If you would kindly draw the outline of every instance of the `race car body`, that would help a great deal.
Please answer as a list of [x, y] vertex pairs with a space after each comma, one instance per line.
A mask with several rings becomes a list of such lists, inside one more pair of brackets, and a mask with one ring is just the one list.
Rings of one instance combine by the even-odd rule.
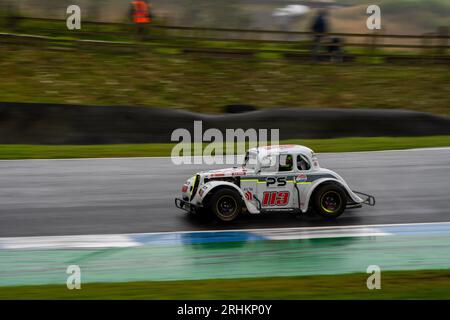
[[221, 221], [231, 221], [238, 217], [242, 211], [247, 211], [252, 214], [258, 214], [266, 212], [287, 211], [302, 213], [312, 210], [324, 218], [331, 219], [340, 216], [347, 207], [359, 207], [363, 204], [374, 205], [376, 200], [372, 196], [351, 190], [343, 178], [333, 171], [320, 167], [317, 157], [313, 151], [307, 147], [296, 145], [282, 145], [278, 146], [269, 146], [250, 149], [246, 154], [244, 164], [240, 167], [200, 172], [186, 181], [182, 188], [182, 197], [174, 199], [176, 206], [190, 212], [199, 212], [203, 211], [211, 213]]

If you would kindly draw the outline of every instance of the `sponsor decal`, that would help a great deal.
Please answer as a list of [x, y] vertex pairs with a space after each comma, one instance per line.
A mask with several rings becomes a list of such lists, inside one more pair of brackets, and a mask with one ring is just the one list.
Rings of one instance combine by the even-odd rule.
[[289, 200], [290, 193], [287, 191], [283, 191], [279, 192], [275, 191], [271, 191], [267, 192], [263, 192], [263, 206], [285, 206], [288, 204]]
[[211, 177], [222, 177], [226, 174], [222, 173], [214, 173], [209, 176]]
[[247, 191], [246, 190], [245, 195], [246, 200], [251, 201], [253, 200], [253, 193], [249, 191]]
[[266, 182], [266, 186], [269, 187], [282, 187], [286, 185], [287, 183], [287, 177], [276, 177], [278, 178], [272, 177], [267, 177]]
[[209, 186], [205, 185], [200, 189], [199, 193], [201, 197], [202, 197], [208, 188], [208, 187]]
[[181, 191], [184, 193], [187, 192], [188, 188], [188, 185], [184, 184], [182, 187]]
[[205, 193], [208, 188], [209, 187], [205, 185], [199, 190], [199, 194], [201, 198]]
[[303, 173], [300, 174], [295, 177], [295, 182], [306, 182], [307, 180], [307, 175]]

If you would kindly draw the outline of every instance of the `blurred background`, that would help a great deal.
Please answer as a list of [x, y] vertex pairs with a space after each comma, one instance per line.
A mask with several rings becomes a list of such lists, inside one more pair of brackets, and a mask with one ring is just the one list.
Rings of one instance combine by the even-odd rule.
[[[63, 0], [0, 0], [0, 87], [0, 101], [108, 105], [134, 105], [179, 108], [203, 112], [222, 112], [227, 105], [243, 104], [261, 107], [288, 106], [296, 107], [373, 108], [402, 108], [448, 115], [448, 85], [450, 2], [443, 0], [381, 0], [377, 1], [339, 0], [296, 1], [286, 0], [149, 0], [149, 21], [137, 24], [133, 19], [133, 4], [126, 0], [67, 1]], [[68, 30], [66, 26], [66, 9], [72, 3], [81, 7], [81, 30]], [[379, 4], [382, 15], [380, 30], [367, 30], [368, 4]], [[313, 26], [321, 10], [326, 10], [324, 35], [317, 45], [317, 30]]]
[[[439, 0], [133, 0], [0, 0], [0, 160], [0, 184], [0, 299], [45, 298], [173, 298], [290, 299], [395, 298], [399, 299], [450, 298], [449, 271], [450, 220], [448, 211], [450, 124], [450, 0]], [[180, 127], [192, 131], [194, 120], [202, 120], [203, 128], [280, 129], [281, 143], [306, 145], [319, 153], [323, 165], [340, 173], [353, 188], [375, 195], [377, 206], [354, 211], [335, 222], [318, 220], [314, 215], [279, 214], [245, 217], [229, 227], [181, 213], [172, 203], [185, 180], [206, 166], [176, 166], [168, 159], [176, 142], [171, 140], [172, 131]], [[66, 267], [76, 262], [83, 271], [83, 292], [66, 291]], [[375, 292], [366, 288], [366, 266], [376, 263], [383, 268], [383, 290]], [[375, 4], [381, 7], [381, 29], [368, 30], [366, 7]], [[81, 29], [69, 30], [66, 24], [68, 5], [81, 7]], [[360, 230], [336, 228], [324, 234], [308, 228], [331, 226], [361, 226]], [[197, 233], [198, 230], [259, 229], [251, 232]], [[413, 222], [413, 226], [378, 226]], [[42, 236], [37, 244], [31, 236]], [[440, 147], [436, 149], [397, 150]]]
[[[312, 18], [314, 8], [328, 8], [332, 11], [331, 22], [334, 28], [340, 32], [363, 32], [365, 28], [366, 8], [373, 3], [382, 7], [383, 20], [383, 29], [393, 33], [419, 34], [436, 31], [439, 26], [448, 26], [450, 22], [449, 2], [445, 0], [379, 0], [375, 1], [361, 0], [314, 0], [308, 1], [288, 0], [153, 0], [149, 2], [153, 7], [154, 13], [158, 21], [170, 25], [179, 25], [205, 27], [209, 27], [294, 30], [299, 31], [308, 29], [308, 21]], [[72, 4], [78, 5], [82, 8], [83, 18], [90, 21], [115, 22], [123, 22], [128, 20], [128, 8], [131, 1], [125, 0], [24, 0], [2, 0], [0, 3], [4, 13], [11, 7], [25, 17], [65, 19], [65, 9]], [[306, 6], [310, 11], [304, 13], [294, 6]], [[276, 11], [285, 8], [285, 15], [276, 15]]]

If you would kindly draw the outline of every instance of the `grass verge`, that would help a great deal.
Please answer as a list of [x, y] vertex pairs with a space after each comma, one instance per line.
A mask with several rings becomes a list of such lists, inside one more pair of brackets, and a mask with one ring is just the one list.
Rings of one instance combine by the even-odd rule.
[[[72, 158], [95, 158], [118, 157], [145, 157], [170, 156], [173, 148], [175, 144], [123, 144], [101, 145], [7, 145], [0, 145], [0, 159], [49, 159]], [[306, 145], [311, 148], [316, 152], [338, 152], [369, 151], [390, 150], [416, 148], [439, 147], [443, 147], [450, 146], [450, 136], [430, 136], [426, 137], [371, 137], [349, 138], [323, 139], [300, 139], [283, 141], [282, 143]]]
[[[206, 113], [220, 113], [225, 105], [246, 103], [263, 108], [283, 106], [305, 108], [337, 108], [406, 109], [450, 116], [448, 85], [450, 81], [450, 74], [445, 66], [436, 64], [395, 65], [363, 60], [357, 63], [341, 64], [324, 63], [316, 64], [298, 62], [288, 59], [282, 59], [278, 53], [261, 53], [255, 58], [232, 58], [228, 56], [179, 54], [180, 49], [172, 47], [174, 41], [168, 41], [160, 47], [149, 45], [141, 49], [133, 47], [104, 48], [85, 43], [80, 47], [71, 47], [66, 44], [54, 44], [50, 49], [5, 45], [0, 48], [0, 101], [11, 102], [33, 102], [96, 105], [156, 106], [166, 108], [177, 108]], [[217, 48], [218, 43], [210, 43], [209, 47]]]
[[431, 271], [398, 271], [381, 273], [381, 290], [368, 290], [366, 286], [367, 274], [362, 273], [333, 276], [284, 277], [244, 279], [210, 280], [154, 282], [104, 283], [82, 284], [81, 290], [68, 290], [65, 285], [24, 286], [10, 287], [0, 287], [0, 299], [450, 299], [450, 270], [435, 270]]

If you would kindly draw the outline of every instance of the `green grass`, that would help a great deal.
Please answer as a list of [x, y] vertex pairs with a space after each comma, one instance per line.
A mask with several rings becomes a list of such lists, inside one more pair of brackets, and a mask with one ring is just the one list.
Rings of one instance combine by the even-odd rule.
[[[5, 145], [0, 145], [0, 159], [30, 159], [85, 158], [126, 157], [143, 157], [170, 156], [173, 148], [176, 144], [122, 144], [100, 145]], [[450, 136], [430, 136], [428, 137], [387, 137], [357, 138], [317, 139], [286, 140], [281, 143], [306, 145], [311, 148], [316, 152], [340, 152], [390, 150], [416, 148], [437, 147], [443, 147], [450, 146]]]
[[84, 45], [81, 49], [56, 43], [51, 48], [2, 45], [0, 51], [0, 102], [32, 102], [95, 105], [155, 106], [166, 108], [176, 108], [199, 112], [214, 113], [222, 112], [224, 106], [230, 104], [250, 104], [265, 108], [280, 106], [306, 108], [367, 108], [408, 109], [450, 116], [450, 93], [448, 89], [450, 74], [445, 66], [432, 64], [396, 65], [381, 63], [375, 59], [356, 63], [342, 64], [323, 63], [319, 64], [302, 63], [283, 59], [276, 53], [260, 53], [255, 58], [237, 59], [222, 57], [204, 57], [179, 54], [179, 49], [171, 48], [168, 40], [167, 46], [153, 47], [151, 42], [141, 49], [134, 48], [112, 49]]
[[10, 287], [0, 287], [0, 299], [164, 299], [450, 299], [450, 270], [436, 270], [432, 271], [415, 271], [381, 272], [381, 290], [367, 290], [366, 281], [369, 275], [364, 273], [342, 275], [324, 276], [260, 278], [248, 279], [210, 280], [151, 282], [109, 283], [82, 284], [81, 290], [68, 290], [65, 285], [24, 286]]

